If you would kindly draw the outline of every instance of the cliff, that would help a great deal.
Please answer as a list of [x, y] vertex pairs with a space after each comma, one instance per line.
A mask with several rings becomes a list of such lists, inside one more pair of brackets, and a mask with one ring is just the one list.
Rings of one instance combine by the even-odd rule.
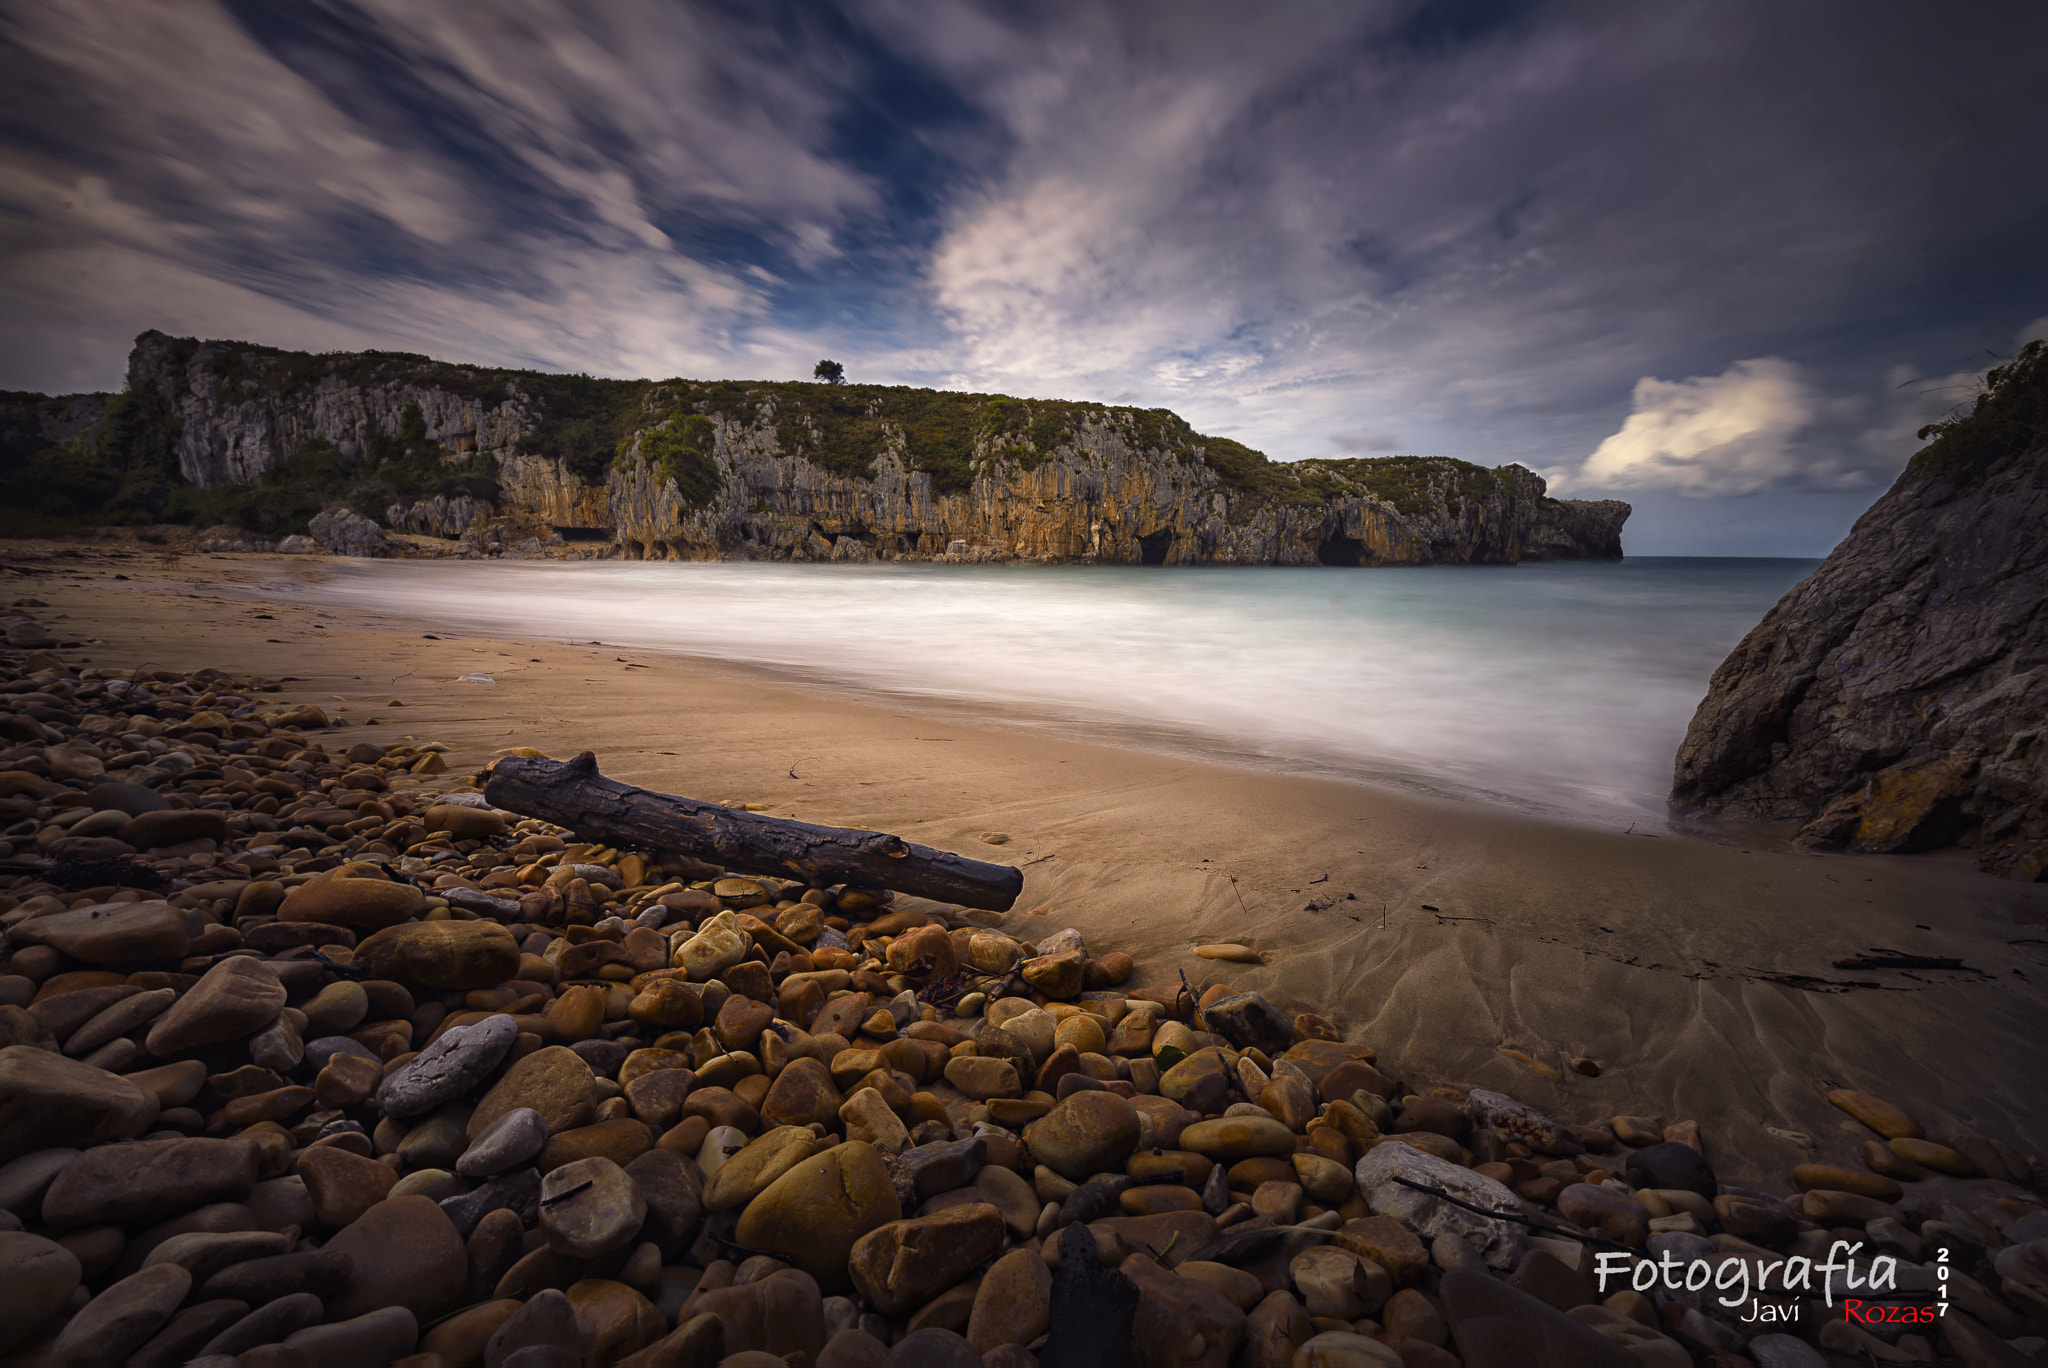
[[1673, 798], [1696, 812], [1803, 823], [1796, 838], [1807, 846], [1907, 852], [1960, 842], [1977, 847], [1983, 868], [2032, 881], [2048, 877], [2048, 528], [2048, 352], [2037, 341], [2010, 365], [1993, 371], [1971, 414], [1922, 431], [1935, 436], [1815, 573], [1783, 598], [1717, 670], [1676, 757]]
[[1421, 457], [1276, 463], [1232, 440], [1201, 436], [1172, 412], [895, 387], [788, 383], [618, 381], [454, 365], [397, 352], [313, 355], [146, 333], [138, 339], [120, 396], [0, 397], [0, 438], [12, 466], [81, 491], [72, 504], [98, 499], [102, 520], [180, 520], [274, 534], [301, 531], [319, 509], [345, 503], [402, 532], [463, 540], [473, 555], [516, 541], [607, 542], [628, 558], [1048, 560], [1138, 564], [1367, 565], [1618, 558], [1628, 504], [1551, 500], [1532, 471]]

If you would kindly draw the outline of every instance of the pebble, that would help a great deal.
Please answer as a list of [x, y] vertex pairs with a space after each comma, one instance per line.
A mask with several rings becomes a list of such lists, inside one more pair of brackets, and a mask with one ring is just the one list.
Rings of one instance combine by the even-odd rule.
[[287, 893], [275, 914], [280, 921], [313, 923], [362, 931], [376, 931], [406, 923], [424, 909], [425, 896], [418, 887], [381, 878], [332, 876], [319, 876]]
[[1394, 1218], [1426, 1239], [1449, 1233], [1467, 1242], [1492, 1268], [1511, 1268], [1519, 1261], [1523, 1246], [1521, 1227], [1515, 1222], [1488, 1217], [1393, 1181], [1397, 1177], [1438, 1189], [1472, 1206], [1519, 1216], [1523, 1201], [1506, 1187], [1460, 1166], [1399, 1143], [1380, 1144], [1358, 1162], [1355, 1173], [1358, 1190], [1372, 1206], [1373, 1211]]
[[493, 987], [514, 977], [520, 966], [519, 946], [503, 926], [483, 921], [426, 921], [401, 924], [377, 931], [357, 946], [351, 963], [365, 974], [415, 988], [447, 990], [473, 990]]
[[44, 916], [22, 924], [12, 935], [27, 943], [48, 946], [87, 964], [132, 964], [161, 959], [183, 959], [191, 942], [185, 913], [163, 901], [133, 903], [94, 905]]
[[1256, 964], [1263, 962], [1259, 952], [1245, 945], [1236, 943], [1211, 943], [1194, 946], [1194, 952], [1199, 958], [1232, 962]]
[[465, 1026], [451, 1027], [409, 1063], [388, 1075], [378, 1090], [377, 1102], [384, 1115], [403, 1118], [424, 1114], [447, 1101], [467, 1093], [491, 1073], [510, 1050], [519, 1031], [515, 1019], [499, 1013]]
[[1718, 1194], [1718, 1185], [1712, 1170], [1698, 1150], [1685, 1144], [1661, 1140], [1629, 1154], [1624, 1168], [1631, 1185], [1640, 1189], [1675, 1189], [1691, 1191], [1709, 1200]]
[[1235, 1160], [1253, 1157], [1291, 1154], [1294, 1150], [1294, 1134], [1273, 1117], [1237, 1115], [1196, 1122], [1181, 1131], [1178, 1142], [1181, 1148], [1218, 1160]]
[[193, 1273], [178, 1264], [165, 1262], [149, 1266], [109, 1286], [91, 1300], [58, 1336], [50, 1354], [54, 1361], [61, 1364], [116, 1363], [124, 1361], [158, 1332], [173, 1316], [193, 1286]]
[[357, 1368], [361, 1365], [389, 1364], [412, 1353], [419, 1340], [419, 1325], [411, 1310], [396, 1305], [343, 1321], [308, 1327], [290, 1334], [282, 1342], [285, 1348], [305, 1354], [316, 1368]]
[[389, 1195], [398, 1177], [393, 1167], [334, 1147], [317, 1147], [304, 1150], [295, 1168], [313, 1202], [315, 1220], [331, 1229], [339, 1229], [350, 1224]]
[[423, 1324], [463, 1305], [467, 1263], [462, 1241], [446, 1215], [433, 1201], [421, 1196], [403, 1196], [378, 1202], [327, 1242], [324, 1251], [348, 1255], [354, 1267], [349, 1289], [328, 1304], [328, 1315], [342, 1320], [393, 1306], [404, 1306]]
[[251, 1194], [258, 1177], [259, 1148], [251, 1139], [182, 1138], [100, 1146], [86, 1150], [59, 1174], [43, 1198], [43, 1220], [54, 1226], [77, 1227], [109, 1222], [136, 1222], [172, 1216], [212, 1202], [235, 1202]]
[[745, 1207], [735, 1231], [739, 1244], [778, 1255], [816, 1279], [822, 1288], [837, 1292], [852, 1286], [846, 1259], [856, 1241], [874, 1229], [901, 1218], [901, 1206], [884, 1160], [871, 1145], [848, 1141], [798, 1164], [775, 1180]]
[[478, 1133], [458, 1159], [455, 1172], [467, 1177], [489, 1177], [530, 1161], [540, 1153], [549, 1136], [547, 1122], [540, 1112], [530, 1107], [518, 1107], [504, 1113]]
[[1802, 1193], [1821, 1189], [1852, 1194], [1895, 1203], [1903, 1194], [1903, 1189], [1897, 1181], [1879, 1174], [1843, 1165], [1809, 1163], [1796, 1166], [1792, 1172], [1793, 1183]]
[[1926, 1133], [1919, 1122], [1902, 1109], [1870, 1094], [1848, 1089], [1834, 1089], [1825, 1094], [1829, 1102], [1886, 1139], [1923, 1139]]
[[246, 1038], [275, 1020], [288, 996], [275, 971], [265, 961], [241, 956], [224, 959], [209, 970], [153, 1023], [146, 1039], [146, 1049], [160, 1058], [171, 1058], [205, 1046]]
[[646, 1216], [646, 1202], [625, 1170], [610, 1158], [592, 1157], [557, 1166], [543, 1177], [540, 1202], [540, 1225], [550, 1249], [575, 1258], [592, 1259], [625, 1246], [637, 1235]]
[[155, 1093], [96, 1067], [33, 1046], [15, 1045], [0, 1049], [0, 1162], [50, 1147], [83, 1147], [137, 1137], [154, 1123], [163, 1106]]
[[44, 1322], [71, 1298], [81, 1281], [81, 1266], [74, 1254], [50, 1239], [19, 1231], [0, 1231], [0, 1352], [5, 1352], [31, 1337]]
[[1203, 1019], [1208, 1028], [1241, 1049], [1258, 1049], [1270, 1055], [1280, 1055], [1296, 1041], [1292, 1022], [1260, 993], [1239, 993], [1208, 1003], [1202, 1009]]
[[866, 1300], [886, 1315], [902, 1314], [944, 1290], [1001, 1249], [1007, 1237], [1002, 1215], [992, 1204], [976, 1203], [947, 1209], [929, 1216], [888, 1222], [861, 1237], [850, 1249], [848, 1268], [852, 1281]]
[[595, 1116], [594, 1092], [595, 1076], [582, 1057], [564, 1046], [547, 1046], [516, 1060], [476, 1107], [467, 1124], [467, 1136], [473, 1140], [506, 1113], [524, 1108], [538, 1112], [551, 1136], [589, 1123]]
[[1121, 1168], [1137, 1147], [1140, 1129], [1137, 1112], [1129, 1102], [1108, 1092], [1078, 1092], [1058, 1103], [1048, 1113], [1025, 1128], [1022, 1140], [1036, 1159], [1069, 1179], [1080, 1180], [1091, 1174]]

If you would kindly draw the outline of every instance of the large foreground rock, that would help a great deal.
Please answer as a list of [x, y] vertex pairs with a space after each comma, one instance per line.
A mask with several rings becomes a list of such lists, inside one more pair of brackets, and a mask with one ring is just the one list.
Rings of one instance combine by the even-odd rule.
[[1989, 870], [2033, 881], [2048, 875], [2048, 747], [2036, 739], [2048, 717], [2048, 611], [2048, 441], [2039, 412], [2048, 405], [2048, 350], [2036, 343], [1998, 379], [1975, 416], [1926, 447], [1811, 577], [1788, 593], [1718, 668], [1676, 757], [1673, 798], [1703, 813], [1803, 822], [1798, 839], [1807, 845], [1879, 852], [1922, 851], [1977, 833], [1980, 864]]

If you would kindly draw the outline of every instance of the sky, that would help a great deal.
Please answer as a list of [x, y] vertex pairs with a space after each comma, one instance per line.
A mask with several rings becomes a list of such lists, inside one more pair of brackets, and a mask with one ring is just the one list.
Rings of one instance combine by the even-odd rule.
[[1427, 454], [1538, 469], [1560, 496], [1629, 499], [1631, 554], [1822, 555], [1905, 464], [1921, 425], [1970, 400], [1981, 370], [2048, 326], [2048, 120], [2038, 100], [2048, 12], [2037, 0], [1346, 0], [1342, 3], [1033, 3], [1029, 0], [682, 3], [678, 0], [0, 0], [0, 390], [118, 389], [130, 340], [145, 328], [317, 350], [388, 347], [472, 362], [617, 376], [794, 379], [831, 356], [853, 379], [1167, 408], [1277, 458]]

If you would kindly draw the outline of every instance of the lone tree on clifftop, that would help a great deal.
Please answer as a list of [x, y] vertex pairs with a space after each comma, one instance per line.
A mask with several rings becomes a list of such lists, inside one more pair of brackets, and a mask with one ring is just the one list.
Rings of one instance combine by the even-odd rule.
[[812, 378], [830, 384], [841, 384], [844, 380], [844, 368], [842, 364], [830, 359], [819, 360], [814, 369]]

